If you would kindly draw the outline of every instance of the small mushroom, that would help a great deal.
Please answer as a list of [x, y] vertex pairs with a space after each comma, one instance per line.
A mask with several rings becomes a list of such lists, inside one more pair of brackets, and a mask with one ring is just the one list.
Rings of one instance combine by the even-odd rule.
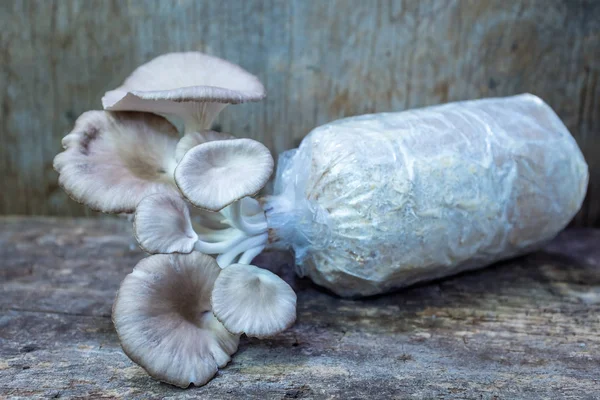
[[296, 318], [296, 294], [288, 284], [276, 275], [269, 271], [252, 265], [232, 264], [222, 270], [214, 285], [211, 302], [214, 314], [225, 327], [229, 331], [236, 334], [244, 333], [249, 336], [258, 337], [269, 337], [283, 331], [292, 325]]
[[143, 198], [136, 208], [134, 219], [134, 234], [141, 248], [150, 253], [190, 253], [193, 249], [198, 237], [193, 228], [187, 204], [178, 196], [160, 193]]
[[123, 281], [119, 290], [114, 304], [112, 318], [124, 352], [135, 362], [141, 366], [154, 378], [184, 388], [192, 384], [199, 386], [208, 382], [216, 373], [218, 368], [223, 367], [230, 361], [230, 357], [237, 349], [240, 336], [229, 333], [211, 312], [210, 298], [212, 289], [220, 270], [213, 258], [197, 252], [186, 255], [156, 255], [143, 259]]
[[106, 93], [102, 100], [103, 106], [106, 110], [127, 110], [151, 112], [163, 115], [173, 115], [184, 119], [186, 132], [202, 131], [210, 126], [217, 115], [226, 105], [260, 100], [265, 97], [265, 90], [258, 78], [236, 65], [216, 57], [197, 52], [183, 52], [162, 55], [139, 67], [126, 79], [122, 86]]
[[249, 139], [233, 139], [229, 140], [212, 141], [195, 146], [183, 156], [175, 171], [175, 181], [180, 190], [189, 201], [196, 206], [211, 211], [218, 211], [239, 199], [257, 193], [267, 182], [273, 170], [273, 159], [268, 149], [259, 142]]
[[74, 200], [83, 203], [96, 210], [108, 213], [132, 213], [141, 199], [150, 194], [162, 192], [177, 194], [173, 176], [176, 164], [174, 155], [178, 140], [178, 135], [175, 127], [162, 117], [147, 113], [90, 111], [81, 115], [77, 120], [74, 129], [61, 141], [65, 150], [54, 158], [54, 167], [59, 174], [59, 183]]

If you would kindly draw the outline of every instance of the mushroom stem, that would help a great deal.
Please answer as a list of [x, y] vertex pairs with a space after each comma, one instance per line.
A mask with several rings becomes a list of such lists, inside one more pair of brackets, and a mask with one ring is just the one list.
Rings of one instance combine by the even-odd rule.
[[231, 235], [229, 239], [218, 242], [208, 242], [201, 240], [199, 240], [195, 243], [194, 248], [196, 250], [206, 254], [218, 254], [226, 252], [232, 247], [234, 247], [241, 242], [249, 237], [242, 232], [238, 231]]
[[240, 257], [238, 263], [241, 264], [250, 264], [254, 258], [260, 254], [264, 249], [266, 245], [262, 245], [250, 249], [244, 252]]
[[235, 228], [216, 229], [208, 228], [202, 225], [203, 226], [196, 226], [195, 229], [199, 239], [211, 243], [220, 242], [229, 240], [233, 237], [242, 232]]
[[264, 216], [262, 221], [258, 223], [251, 221], [251, 217], [244, 216], [242, 210], [242, 200], [232, 203], [230, 212], [231, 222], [235, 227], [249, 235], [255, 235], [263, 233], [267, 231], [268, 227]]
[[198, 214], [194, 224], [194, 231], [197, 237], [194, 243], [193, 249], [202, 253], [216, 255], [220, 267], [225, 268], [239, 258], [238, 264], [248, 264], [266, 247], [268, 240], [268, 232], [267, 219], [261, 205], [256, 199], [245, 197], [218, 212], [205, 212]]
[[257, 236], [250, 237], [246, 239], [229, 249], [228, 251], [224, 252], [217, 257], [217, 262], [220, 267], [224, 268], [233, 263], [238, 255], [256, 247], [265, 245], [268, 239], [268, 233], [264, 233]]
[[208, 102], [199, 102], [191, 115], [184, 116], [184, 132], [188, 133], [201, 131], [209, 128], [217, 115], [227, 104]]

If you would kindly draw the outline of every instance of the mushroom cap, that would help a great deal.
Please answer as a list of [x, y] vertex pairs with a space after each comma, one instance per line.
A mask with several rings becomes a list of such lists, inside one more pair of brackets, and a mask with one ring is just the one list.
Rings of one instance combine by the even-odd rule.
[[178, 193], [174, 181], [173, 175], [176, 164], [174, 156], [178, 135], [175, 127], [162, 117], [146, 113], [90, 111], [83, 114], [78, 118], [72, 131], [64, 137], [62, 143], [65, 150], [57, 155], [54, 160], [54, 168], [59, 174], [59, 184], [74, 200], [87, 205], [92, 209], [108, 213], [131, 213], [142, 198], [148, 195], [159, 192]]
[[193, 132], [185, 134], [180, 140], [177, 145], [175, 155], [175, 157], [178, 164], [188, 150], [196, 146], [207, 142], [219, 140], [224, 140], [235, 139], [236, 137], [228, 133], [218, 132], [210, 130], [206, 130], [201, 132]]
[[208, 382], [215, 374], [218, 368], [226, 365], [237, 348], [240, 336], [230, 334], [211, 312], [210, 294], [220, 269], [211, 257], [201, 253], [195, 252], [187, 255], [154, 255], [140, 261], [133, 271], [122, 282], [114, 304], [112, 318], [124, 352], [135, 362], [141, 366], [154, 378], [184, 388], [192, 384], [199, 386]]
[[236, 65], [225, 60], [198, 52], [185, 52], [164, 54], [137, 68], [125, 81], [122, 86], [106, 93], [102, 100], [103, 107], [108, 110], [129, 110], [178, 115], [186, 120], [186, 127], [195, 130], [208, 128], [216, 116], [226, 105], [260, 100], [265, 97], [265, 90], [258, 78]]
[[211, 302], [214, 314], [230, 332], [238, 334], [245, 333], [249, 336], [258, 337], [268, 337], [283, 331], [292, 325], [296, 318], [296, 294], [288, 284], [276, 275], [269, 271], [252, 265], [232, 264], [222, 270], [214, 285]]
[[143, 250], [150, 253], [190, 253], [193, 249], [198, 237], [193, 228], [187, 203], [179, 196], [159, 193], [144, 198], [137, 204], [134, 220], [134, 232], [136, 239]]
[[259, 142], [249, 139], [233, 139], [229, 140], [212, 141], [198, 145], [187, 152], [175, 169], [175, 181], [183, 195], [195, 206], [212, 211], [218, 211], [237, 200], [256, 193], [266, 184], [273, 171], [274, 161], [268, 149]]

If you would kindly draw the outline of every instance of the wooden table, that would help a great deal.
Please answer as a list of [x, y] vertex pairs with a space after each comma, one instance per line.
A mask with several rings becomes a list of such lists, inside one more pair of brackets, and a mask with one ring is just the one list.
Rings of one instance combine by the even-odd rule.
[[9, 217], [0, 219], [1, 298], [0, 304], [0, 397], [81, 398], [206, 398], [217, 399], [244, 398], [333, 398], [337, 399], [370, 398], [471, 398], [483, 399], [600, 398], [600, 230], [572, 230], [562, 234], [543, 251], [512, 262], [407, 289], [395, 294], [360, 300], [339, 299], [306, 280], [294, 277], [291, 257], [275, 253], [262, 255], [255, 263], [280, 273], [298, 292], [298, 320], [294, 327], [270, 340], [243, 339], [233, 361], [204, 387], [184, 390], [154, 381], [124, 355], [120, 348], [110, 317], [112, 301], [120, 282], [144, 254], [135, 246], [128, 221], [115, 219], [66, 219]]

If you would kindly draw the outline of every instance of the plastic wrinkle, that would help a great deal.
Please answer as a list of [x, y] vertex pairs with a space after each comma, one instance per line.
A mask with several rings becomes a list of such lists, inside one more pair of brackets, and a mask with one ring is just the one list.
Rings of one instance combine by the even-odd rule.
[[297, 272], [343, 296], [374, 295], [421, 281], [437, 278], [480, 267], [533, 250], [551, 239], [566, 226], [581, 207], [588, 185], [588, 168], [577, 144], [553, 110], [535, 95], [525, 95], [460, 102], [397, 113], [372, 114], [338, 120], [315, 129], [303, 140], [299, 148], [281, 154], [276, 175], [274, 195], [263, 200], [269, 230], [269, 248], [289, 248], [295, 252]]

